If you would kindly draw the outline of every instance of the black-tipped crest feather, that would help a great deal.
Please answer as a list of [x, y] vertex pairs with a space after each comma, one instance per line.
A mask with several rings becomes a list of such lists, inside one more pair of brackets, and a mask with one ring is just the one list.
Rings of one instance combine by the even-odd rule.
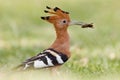
[[47, 9], [52, 9], [50, 7], [46, 6]]

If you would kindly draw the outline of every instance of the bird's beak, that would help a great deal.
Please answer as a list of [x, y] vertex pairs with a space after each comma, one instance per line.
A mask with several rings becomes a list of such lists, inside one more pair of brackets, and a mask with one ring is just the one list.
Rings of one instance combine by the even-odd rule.
[[76, 21], [71, 21], [69, 25], [69, 26], [74, 25], [78, 25], [82, 27], [83, 28], [93, 28], [93, 23], [87, 23]]

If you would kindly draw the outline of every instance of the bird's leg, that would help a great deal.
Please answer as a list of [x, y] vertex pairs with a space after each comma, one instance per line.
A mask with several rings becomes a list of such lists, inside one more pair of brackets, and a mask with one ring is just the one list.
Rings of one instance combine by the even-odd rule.
[[60, 76], [59, 67], [61, 66], [55, 66], [51, 68], [52, 77], [53, 76]]

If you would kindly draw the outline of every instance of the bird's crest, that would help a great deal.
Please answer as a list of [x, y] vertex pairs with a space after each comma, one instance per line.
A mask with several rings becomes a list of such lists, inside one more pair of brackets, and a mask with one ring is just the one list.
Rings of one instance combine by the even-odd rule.
[[53, 14], [51, 16], [41, 17], [41, 19], [46, 20], [49, 22], [51, 22], [51, 24], [54, 20], [63, 19], [68, 19], [66, 20], [70, 21], [69, 12], [64, 11], [57, 7], [53, 8], [47, 6], [45, 7], [49, 10], [44, 10], [45, 13]]

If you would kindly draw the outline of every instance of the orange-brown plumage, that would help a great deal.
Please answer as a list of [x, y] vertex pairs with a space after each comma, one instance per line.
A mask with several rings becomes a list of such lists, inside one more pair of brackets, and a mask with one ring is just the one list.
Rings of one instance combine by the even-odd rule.
[[[66, 54], [69, 58], [70, 57], [70, 53], [69, 48], [70, 47], [69, 40], [69, 35], [67, 29], [69, 25], [70, 21], [69, 13], [64, 11], [57, 7], [56, 7], [53, 9], [49, 7], [48, 9], [52, 10], [51, 11], [47, 11], [45, 10], [46, 13], [54, 14], [51, 16], [50, 15], [48, 19], [43, 19], [46, 20], [54, 25], [54, 26], [56, 33], [56, 39], [52, 45], [49, 47], [52, 48], [58, 51], [64, 53], [62, 54]], [[61, 20], [61, 25], [60, 23]]]

